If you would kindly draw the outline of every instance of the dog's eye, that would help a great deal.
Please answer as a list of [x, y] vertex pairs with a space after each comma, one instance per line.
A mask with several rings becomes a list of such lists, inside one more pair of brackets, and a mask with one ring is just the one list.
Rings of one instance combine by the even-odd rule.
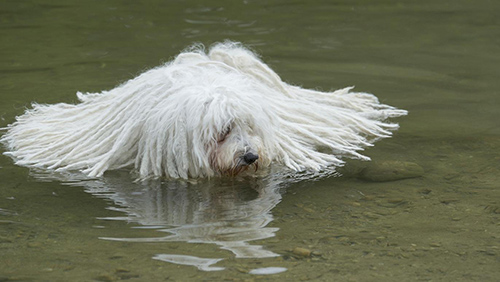
[[217, 141], [218, 143], [222, 142], [226, 139], [229, 134], [231, 130], [231, 129], [232, 128], [228, 127], [224, 129], [219, 136], [218, 140]]

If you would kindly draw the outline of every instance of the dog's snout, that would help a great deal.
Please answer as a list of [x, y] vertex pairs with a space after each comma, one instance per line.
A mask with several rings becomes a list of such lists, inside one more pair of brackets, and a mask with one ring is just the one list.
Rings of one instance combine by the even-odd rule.
[[245, 163], [249, 165], [255, 162], [259, 157], [258, 155], [250, 152], [246, 153], [243, 157], [243, 161], [244, 159]]

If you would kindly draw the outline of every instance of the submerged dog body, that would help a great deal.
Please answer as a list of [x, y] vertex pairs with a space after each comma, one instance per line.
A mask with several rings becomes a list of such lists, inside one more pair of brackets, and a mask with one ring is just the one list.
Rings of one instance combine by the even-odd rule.
[[266, 167], [275, 162], [294, 171], [332, 169], [343, 164], [342, 157], [369, 159], [357, 152], [380, 138], [388, 137], [399, 125], [383, 121], [388, 118], [406, 115], [406, 111], [382, 104], [371, 94], [350, 92], [351, 87], [328, 93], [305, 89], [287, 84], [252, 52], [232, 42], [214, 45], [206, 54], [201, 48], [184, 51], [173, 61], [148, 71], [111, 90], [100, 93], [76, 93], [81, 103], [75, 105], [62, 103], [53, 105], [35, 104], [8, 127], [8, 131], [1, 139], [8, 149], [6, 153], [19, 165], [59, 170], [78, 170], [90, 176], [101, 176], [105, 171], [133, 166], [141, 178], [150, 177], [193, 178], [220, 175], [234, 175], [251, 166]]

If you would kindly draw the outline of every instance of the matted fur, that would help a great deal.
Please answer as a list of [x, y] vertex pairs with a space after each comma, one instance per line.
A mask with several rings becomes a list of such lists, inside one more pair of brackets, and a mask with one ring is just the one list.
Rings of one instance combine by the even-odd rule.
[[98, 93], [76, 93], [81, 102], [75, 105], [63, 103], [51, 105], [34, 104], [10, 126], [1, 139], [8, 149], [5, 154], [11, 156], [18, 165], [63, 171], [79, 170], [90, 176], [100, 176], [106, 171], [130, 166], [135, 168], [141, 178], [151, 177], [194, 178], [228, 174], [233, 175], [248, 167], [242, 163], [242, 155], [247, 152], [258, 154], [259, 160], [253, 164], [263, 168], [274, 162], [295, 171], [332, 169], [343, 164], [342, 157], [369, 160], [358, 152], [378, 139], [391, 136], [391, 131], [398, 128], [397, 124], [384, 121], [388, 118], [402, 116], [408, 112], [380, 103], [373, 94], [350, 92], [351, 87], [331, 92], [323, 92], [305, 89], [287, 84], [252, 52], [236, 43], [228, 42], [215, 45], [206, 54], [202, 47], [193, 47], [181, 53], [171, 62], [148, 71], [111, 90]]

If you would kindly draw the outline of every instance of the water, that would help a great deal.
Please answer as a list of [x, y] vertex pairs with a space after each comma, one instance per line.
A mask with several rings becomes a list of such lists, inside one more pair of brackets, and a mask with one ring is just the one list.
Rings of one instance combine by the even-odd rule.
[[[150, 1], [147, 6], [137, 1], [2, 1], [0, 12], [0, 127], [6, 126], [33, 101], [41, 103], [74, 102], [76, 91], [101, 91], [133, 77], [142, 71], [167, 61], [193, 42], [208, 44], [226, 39], [241, 41], [259, 52], [265, 61], [288, 82], [310, 88], [335, 89], [355, 84], [357, 90], [374, 93], [385, 103], [409, 110], [409, 116], [399, 119], [401, 128], [393, 138], [378, 143], [365, 152], [376, 162], [399, 161], [417, 163], [426, 171], [422, 177], [388, 182], [372, 182], [359, 179], [358, 170], [367, 164], [350, 161], [342, 177], [283, 184], [272, 179], [191, 183], [133, 183], [126, 172], [115, 172], [100, 180], [66, 182], [15, 166], [8, 157], [0, 156], [0, 280], [85, 281], [126, 279], [132, 281], [253, 279], [339, 281], [497, 281], [500, 276], [500, 142], [498, 78], [500, 61], [500, 1], [360, 1]], [[275, 273], [263, 276], [251, 274], [260, 271]]]

